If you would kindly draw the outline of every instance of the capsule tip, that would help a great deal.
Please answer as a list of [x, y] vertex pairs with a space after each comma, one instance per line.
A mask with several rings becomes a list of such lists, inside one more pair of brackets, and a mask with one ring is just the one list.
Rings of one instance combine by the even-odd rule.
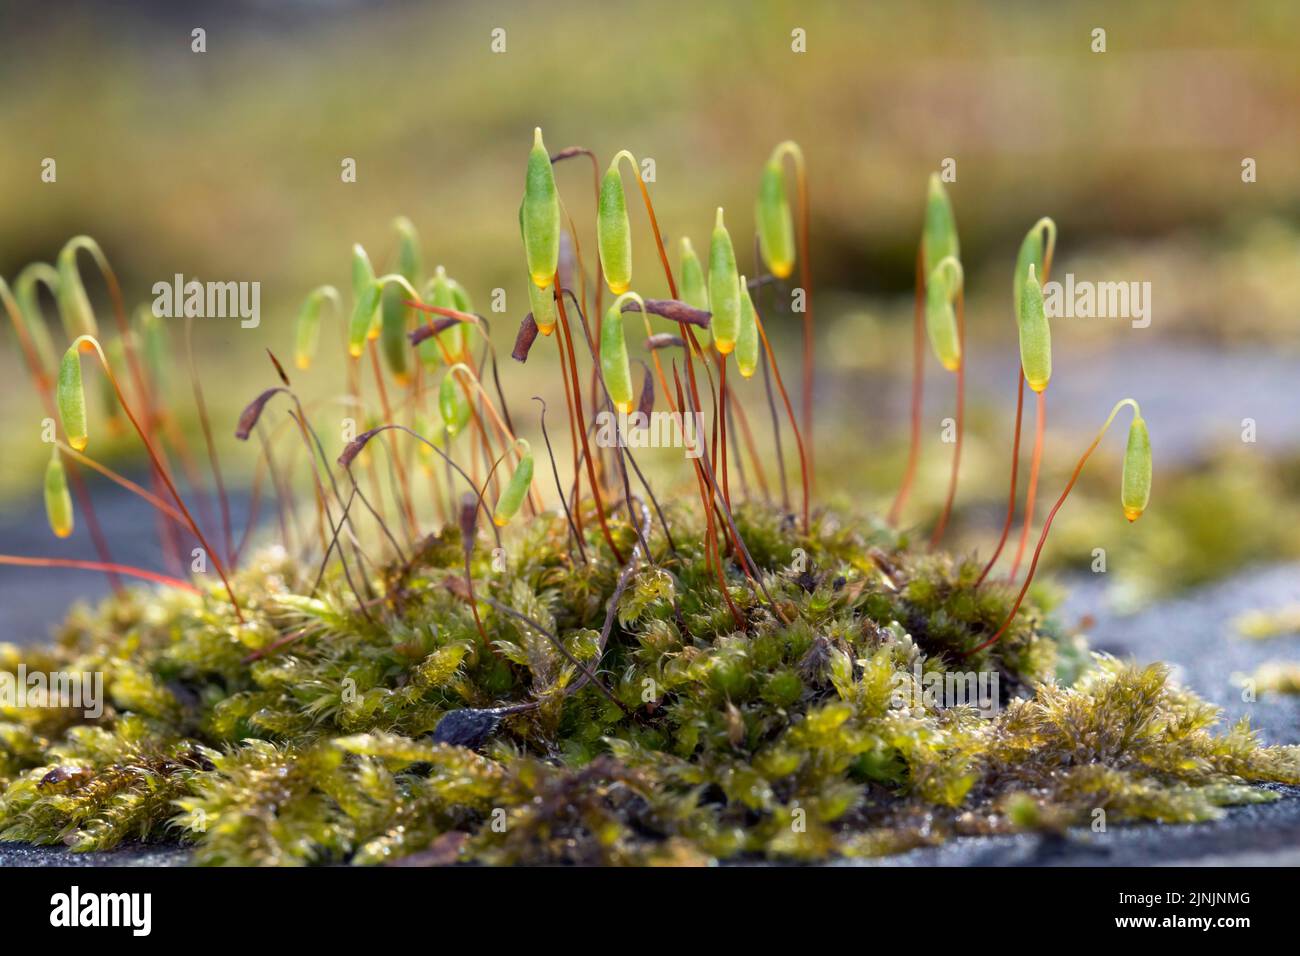
[[547, 289], [553, 284], [554, 274], [543, 272], [535, 272], [531, 274], [532, 280], [537, 287], [541, 289]]
[[69, 445], [76, 451], [84, 451], [88, 444], [88, 436], [69, 436], [68, 441]]
[[545, 325], [538, 323], [537, 327], [540, 334], [549, 337], [554, 332], [555, 324], [553, 323]]
[[781, 279], [786, 279], [792, 274], [794, 263], [791, 261], [782, 261], [770, 262], [770, 269], [774, 277]]
[[736, 342], [724, 340], [720, 338], [715, 338], [715, 345], [719, 353], [725, 356], [733, 352]]
[[630, 282], [609, 282], [608, 284], [611, 292], [615, 295], [620, 295], [628, 291], [630, 287]]
[[304, 371], [309, 369], [311, 364], [310, 356], [300, 355], [295, 357], [295, 364], [298, 369]]
[[633, 408], [633, 404], [630, 400], [623, 402], [616, 402], [614, 403], [617, 410], [621, 415], [626, 415], [630, 414]]
[[1124, 515], [1131, 524], [1143, 515], [1143, 509], [1125, 506], [1123, 509]]
[[348, 350], [351, 357], [354, 358], [360, 358], [363, 353], [363, 345], [359, 343], [354, 344], [349, 344]]
[[534, 148], [545, 148], [543, 141], [542, 130], [540, 126], [535, 128], [534, 133]]
[[719, 206], [716, 211], [715, 220], [715, 229], [720, 229], [725, 228], [724, 221], [724, 211], [723, 207]]
[[503, 527], [507, 524], [509, 519], [496, 514], [493, 514], [493, 523], [498, 527]]

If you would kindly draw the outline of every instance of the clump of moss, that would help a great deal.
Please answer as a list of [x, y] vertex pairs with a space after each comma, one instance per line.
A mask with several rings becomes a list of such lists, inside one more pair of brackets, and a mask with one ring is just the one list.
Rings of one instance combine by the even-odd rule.
[[[52, 648], [0, 648], [5, 670], [102, 672], [107, 700], [97, 720], [65, 708], [0, 710], [0, 839], [99, 850], [137, 839], [190, 842], [200, 864], [273, 864], [425, 862], [669, 864], [743, 859], [814, 860], [895, 852], [955, 835], [1069, 826], [1103, 808], [1111, 820], [1204, 821], [1225, 805], [1270, 798], [1257, 782], [1300, 783], [1300, 749], [1261, 746], [1244, 722], [1216, 736], [1217, 711], [1170, 681], [1163, 667], [1138, 668], [1092, 653], [1052, 620], [1041, 590], [996, 645], [965, 657], [1000, 626], [1014, 595], [992, 580], [977, 588], [978, 563], [911, 549], [892, 530], [823, 513], [804, 536], [772, 508], [747, 504], [736, 511], [737, 526], [763, 575], [760, 588], [728, 564], [728, 590], [746, 625], [739, 629], [706, 560], [701, 522], [684, 508], [668, 510], [676, 551], [656, 533], [649, 560], [634, 566], [603, 645], [606, 608], [624, 571], [593, 533], [581, 562], [562, 516], [546, 515], [507, 536], [506, 570], [480, 548], [471, 561], [483, 632], [465, 599], [459, 532], [454, 526], [426, 539], [404, 565], [389, 567], [371, 583], [379, 598], [363, 613], [334, 570], [311, 597], [316, 568], [298, 568], [280, 549], [262, 552], [232, 579], [246, 606], [239, 625], [221, 591], [132, 593], [71, 614]], [[919, 673], [997, 672], [1002, 701], [995, 717], [908, 694]], [[449, 712], [483, 715], [467, 746], [436, 741], [434, 732]], [[614, 521], [614, 541], [630, 554], [634, 529]]]

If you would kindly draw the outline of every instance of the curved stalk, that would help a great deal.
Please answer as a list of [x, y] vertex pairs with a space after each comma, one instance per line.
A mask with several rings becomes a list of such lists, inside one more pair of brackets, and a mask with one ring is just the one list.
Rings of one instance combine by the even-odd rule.
[[244, 624], [244, 617], [217, 552], [212, 547], [190, 513], [153, 446], [152, 442], [127, 403], [124, 395], [99, 342], [93, 336], [83, 335], [74, 340], [71, 347], [75, 349], [89, 344], [94, 351], [124, 411], [141, 440], [158, 474], [193, 533], [209, 556], [222, 581], [238, 621]]
[[1121, 409], [1127, 405], [1133, 409], [1135, 419], [1140, 418], [1140, 409], [1137, 402], [1131, 399], [1123, 399], [1116, 403], [1096, 436], [1078, 461], [1066, 486], [1049, 513], [1037, 543], [1026, 578], [1008, 615], [992, 637], [965, 653], [963, 657], [982, 651], [999, 640], [1011, 624], [1021, 605], [1035, 574], [1041, 554], [1054, 518], [1075, 485], [1085, 464], [1102, 440]]

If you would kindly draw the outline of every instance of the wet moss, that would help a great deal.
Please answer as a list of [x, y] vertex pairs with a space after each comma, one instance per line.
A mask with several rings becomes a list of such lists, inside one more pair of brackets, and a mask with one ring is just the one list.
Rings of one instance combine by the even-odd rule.
[[[72, 612], [53, 647], [0, 648], [6, 671], [103, 673], [106, 702], [93, 721], [71, 708], [29, 707], [0, 709], [0, 839], [104, 850], [128, 838], [190, 842], [200, 864], [280, 864], [416, 862], [686, 864], [738, 859], [811, 860], [892, 853], [960, 834], [1060, 828], [1094, 821], [1211, 819], [1229, 804], [1272, 798], [1259, 782], [1300, 783], [1300, 750], [1261, 746], [1244, 723], [1219, 732], [1217, 711], [1173, 683], [1161, 666], [1141, 668], [1093, 653], [1051, 618], [1047, 589], [1034, 592], [1001, 642], [964, 657], [997, 629], [1014, 596], [999, 582], [976, 588], [978, 562], [918, 550], [877, 524], [823, 513], [806, 537], [774, 510], [746, 504], [736, 522], [763, 575], [760, 588], [731, 563], [726, 584], [744, 624], [738, 626], [703, 556], [703, 530], [688, 512], [669, 509], [676, 552], [658, 534], [618, 601], [606, 641], [601, 632], [621, 571], [595, 534], [587, 542], [590, 565], [576, 557], [563, 517], [546, 516], [507, 536], [505, 570], [480, 548], [472, 564], [486, 644], [466, 603], [457, 531], [424, 540], [407, 565], [388, 567], [372, 583], [383, 598], [362, 614], [343, 582], [330, 577], [309, 596], [316, 569], [299, 568], [281, 550], [264, 551], [236, 577], [248, 623], [237, 625], [219, 592], [136, 594]], [[997, 712], [991, 716], [922, 688], [968, 671], [997, 676]], [[615, 540], [630, 549], [632, 529], [618, 523]]]

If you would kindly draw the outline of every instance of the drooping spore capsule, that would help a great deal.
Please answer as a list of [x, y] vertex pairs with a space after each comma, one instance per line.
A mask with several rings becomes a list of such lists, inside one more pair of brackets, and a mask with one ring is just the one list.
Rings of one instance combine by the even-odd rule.
[[960, 258], [959, 244], [955, 219], [950, 201], [941, 179], [937, 172], [930, 176], [923, 232], [923, 246], [925, 273], [927, 277], [941, 261], [949, 256]]
[[[394, 283], [384, 286], [381, 301], [380, 344], [387, 366], [398, 385], [405, 385], [410, 379], [406, 333], [409, 324], [411, 308], [404, 303], [409, 295], [400, 285]], [[393, 222], [398, 234], [398, 257], [397, 272], [413, 286], [418, 286], [421, 278], [422, 259], [418, 235], [413, 224], [405, 217], [399, 217]]]
[[376, 283], [376, 275], [366, 252], [360, 244], [354, 244], [352, 252], [351, 281], [354, 300], [354, 309], [349, 323], [348, 346], [350, 355], [355, 358], [362, 356], [366, 339], [371, 336], [372, 325], [378, 333], [378, 310], [382, 291]]
[[708, 294], [712, 309], [712, 331], [718, 352], [725, 355], [733, 351], [739, 333], [740, 315], [739, 277], [732, 242], [724, 223], [723, 208], [718, 207], [711, 241], [708, 277]]
[[603, 379], [615, 408], [622, 414], [631, 413], [634, 401], [632, 379], [622, 317], [621, 306], [624, 296], [620, 296], [607, 310], [600, 332], [600, 360]]
[[52, 531], [58, 538], [65, 538], [71, 535], [74, 527], [73, 509], [65, 470], [57, 445], [53, 451], [45, 473], [44, 484], [44, 499], [48, 520]]
[[[709, 303], [708, 290], [703, 268], [689, 238], [684, 236], [680, 239], [680, 288], [679, 292], [682, 301], [694, 308], [704, 311], [709, 311]], [[709, 341], [709, 330], [702, 328], [695, 333], [702, 345]]]
[[532, 315], [538, 330], [543, 336], [550, 336], [554, 330], [557, 319], [556, 303], [553, 289], [549, 287], [542, 289], [529, 282], [528, 287], [529, 297]]
[[781, 152], [779, 147], [765, 165], [760, 182], [759, 193], [756, 205], [756, 223], [761, 254], [764, 262], [775, 277], [785, 279], [792, 273], [795, 260], [795, 249], [793, 221], [785, 187], [785, 179], [781, 163]]
[[499, 497], [493, 513], [493, 521], [499, 527], [505, 526], [518, 512], [530, 488], [534, 470], [534, 459], [527, 442], [521, 439], [517, 442], [525, 450]]
[[[126, 426], [119, 400], [111, 378], [106, 374], [100, 377], [100, 400], [103, 406], [109, 436], [116, 437], [125, 432]], [[124, 340], [119, 337], [109, 341], [105, 347], [105, 359], [116, 375], [125, 369], [127, 362]]]
[[1152, 478], [1152, 460], [1149, 434], [1145, 420], [1139, 415], [1135, 415], [1129, 430], [1123, 463], [1121, 501], [1125, 517], [1132, 522], [1141, 516], [1149, 502]]
[[550, 157], [543, 143], [541, 128], [537, 128], [527, 164], [524, 199], [521, 209], [521, 226], [529, 271], [533, 282], [540, 288], [551, 284], [558, 266], [561, 220], [558, 196]]
[[296, 321], [295, 348], [295, 365], [302, 370], [309, 369], [318, 348], [322, 298], [317, 291], [313, 291], [302, 303]]
[[440, 414], [448, 434], [453, 438], [462, 431], [471, 417], [471, 409], [463, 383], [457, 380], [457, 367], [453, 366], [444, 376], [440, 384], [438, 402]]
[[757, 370], [759, 358], [759, 339], [756, 312], [748, 288], [746, 277], [742, 275], [739, 278], [740, 302], [740, 323], [734, 351], [739, 372], [745, 378], [751, 378]]
[[137, 321], [146, 366], [156, 393], [165, 393], [167, 380], [171, 365], [167, 334], [163, 321], [147, 306], [142, 306], [137, 313]]
[[98, 247], [86, 237], [75, 237], [62, 248], [57, 258], [58, 284], [56, 298], [60, 315], [69, 338], [74, 339], [83, 335], [94, 336], [98, 334], [97, 323], [77, 266], [77, 252], [84, 247], [97, 251]]
[[363, 354], [366, 340], [373, 337], [371, 329], [377, 329], [378, 312], [382, 294], [382, 290], [379, 284], [372, 280], [369, 285], [364, 287], [355, 302], [354, 309], [349, 326], [349, 354], [356, 359]]
[[601, 267], [610, 291], [617, 296], [630, 288], [632, 271], [632, 253], [631, 232], [624, 190], [619, 168], [620, 156], [625, 154], [618, 154], [610, 164], [601, 182], [597, 213], [597, 233]]
[[6, 306], [12, 305], [26, 332], [34, 353], [33, 357], [41, 377], [50, 379], [54, 377], [56, 366], [55, 349], [48, 329], [42, 315], [38, 295], [38, 284], [43, 283], [57, 299], [58, 279], [57, 271], [47, 263], [37, 262], [28, 265], [16, 276], [12, 291], [0, 276], [0, 299], [7, 299]]
[[1031, 262], [1022, 291], [1021, 306], [1018, 316], [1019, 338], [1021, 362], [1026, 381], [1034, 391], [1041, 392], [1047, 387], [1051, 374], [1051, 350], [1050, 327], [1045, 314], [1042, 291], [1037, 278], [1036, 269]]
[[84, 450], [88, 445], [86, 407], [80, 359], [76, 343], [64, 353], [59, 368], [56, 390], [56, 399], [64, 429], [69, 444], [78, 451]]
[[1043, 217], [1026, 234], [1019, 249], [1013, 279], [1013, 300], [1014, 314], [1019, 315], [1024, 285], [1031, 263], [1034, 267], [1041, 285], [1045, 261], [1045, 250], [1044, 231], [1051, 237], [1048, 241], [1054, 241], [1055, 224], [1049, 217]]
[[925, 321], [929, 341], [936, 357], [946, 370], [954, 372], [961, 366], [961, 344], [953, 302], [962, 281], [961, 268], [955, 259], [946, 259], [938, 265], [928, 278], [926, 285]]
[[[432, 339], [427, 339], [419, 345], [419, 354], [427, 367], [434, 367], [442, 360], [443, 350], [455, 360], [462, 354], [464, 346], [464, 337], [463, 323], [458, 322], [438, 333], [436, 342]], [[458, 310], [454, 282], [449, 278], [443, 266], [439, 265], [426, 290], [431, 303], [439, 308]]]

